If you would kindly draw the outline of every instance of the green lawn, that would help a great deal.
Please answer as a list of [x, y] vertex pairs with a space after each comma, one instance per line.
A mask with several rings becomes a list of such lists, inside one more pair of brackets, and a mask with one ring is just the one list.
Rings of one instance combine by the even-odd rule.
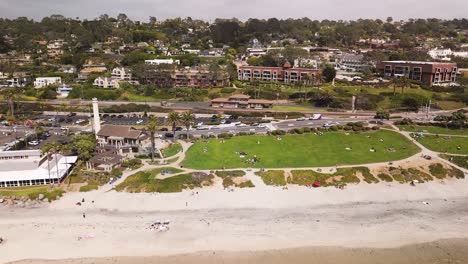
[[439, 155], [443, 158], [450, 161], [455, 164], [463, 168], [468, 169], [468, 156], [455, 156], [443, 155]]
[[[422, 138], [416, 139], [427, 148], [434, 151], [444, 153], [457, 154], [468, 155], [468, 137], [444, 136], [426, 135]], [[456, 148], [460, 146], [460, 149]]]
[[[263, 168], [280, 168], [291, 167], [295, 168], [329, 166], [351, 164], [362, 164], [403, 159], [417, 153], [419, 149], [406, 138], [393, 131], [381, 131], [347, 135], [343, 132], [328, 132], [321, 136], [310, 134], [285, 136], [280, 140], [273, 136], [258, 136], [236, 137], [227, 140], [223, 143], [217, 139], [211, 139], [206, 143], [198, 140], [187, 152], [186, 158], [183, 162], [184, 166], [189, 168], [200, 169], [244, 168], [248, 167]], [[248, 159], [252, 160], [255, 155], [259, 161], [255, 164], [245, 161]], [[247, 154], [243, 159], [239, 156], [242, 151]], [[373, 146], [377, 152], [369, 151]], [[389, 151], [389, 148], [394, 148], [394, 151]], [[353, 150], [344, 150], [348, 147]]]
[[451, 135], [464, 135], [468, 136], [468, 130], [454, 129], [450, 129], [442, 127], [434, 126], [428, 126], [408, 125], [402, 125], [398, 126], [401, 131], [416, 132], [423, 131], [421, 132], [434, 134]]
[[182, 147], [180, 143], [173, 143], [175, 144], [171, 144], [168, 148], [162, 149], [162, 151], [161, 151], [165, 158], [171, 157], [177, 154], [181, 151], [182, 151]]

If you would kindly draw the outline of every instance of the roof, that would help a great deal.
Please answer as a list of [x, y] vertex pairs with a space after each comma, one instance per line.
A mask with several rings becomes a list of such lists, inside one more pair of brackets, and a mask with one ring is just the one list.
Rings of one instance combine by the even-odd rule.
[[450, 65], [456, 64], [457, 63], [452, 63], [436, 62], [432, 62], [414, 61], [383, 61], [380, 63], [391, 63], [408, 64], [415, 64], [432, 65], [439, 65], [443, 64]]
[[213, 101], [211, 102], [221, 102], [219, 103], [226, 102], [233, 102], [228, 100], [230, 99], [226, 98], [216, 98], [211, 100]]
[[[29, 180], [52, 179], [62, 178], [62, 177], [66, 172], [77, 160], [77, 156], [64, 156], [58, 155], [58, 162], [50, 162], [49, 165], [46, 161], [39, 167], [35, 167], [35, 169], [30, 169], [24, 168], [23, 170], [11, 171], [0, 171], [0, 182], [15, 181]], [[50, 166], [50, 169], [47, 167]]]
[[100, 164], [113, 165], [121, 162], [123, 158], [122, 156], [116, 154], [112, 151], [107, 151], [102, 153], [97, 153], [88, 161], [91, 163], [96, 164]]
[[107, 71], [107, 68], [105, 67], [87, 67], [89, 68], [85, 68], [80, 71], [82, 73], [86, 73], [99, 72], [103, 72]]
[[140, 136], [142, 132], [139, 130], [132, 129], [132, 128], [128, 126], [108, 125], [104, 125], [98, 133], [98, 136], [109, 137], [116, 137], [132, 139], [138, 139]]
[[236, 98], [249, 99], [250, 97], [249, 95], [239, 94], [236, 94], [232, 95], [228, 98]]

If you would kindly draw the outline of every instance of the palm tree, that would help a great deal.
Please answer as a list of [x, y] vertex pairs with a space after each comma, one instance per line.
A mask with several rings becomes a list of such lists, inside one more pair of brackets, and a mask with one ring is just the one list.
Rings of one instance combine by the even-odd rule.
[[175, 133], [177, 126], [177, 125], [180, 121], [180, 117], [178, 113], [176, 112], [170, 112], [167, 117], [167, 122], [172, 125], [173, 139], [175, 142]]
[[184, 112], [181, 117], [181, 121], [184, 125], [186, 129], [186, 135], [187, 141], [189, 138], [189, 131], [191, 124], [195, 121], [195, 117], [191, 111], [186, 111], [188, 112]]
[[[146, 128], [150, 134], [151, 146], [151, 161], [154, 161], [154, 153], [156, 148], [155, 145], [155, 134], [157, 130], [157, 126], [156, 119], [152, 116], [150, 118]], [[162, 154], [158, 149], [160, 157], [163, 158]]]
[[[58, 159], [57, 153], [61, 150], [62, 146], [60, 143], [56, 142], [51, 142], [53, 143], [49, 143], [46, 147], [49, 151], [48, 150], [49, 155], [50, 153], [54, 153], [55, 157], [56, 169], [57, 174], [57, 178], [59, 178], [60, 174], [59, 176]], [[50, 172], [50, 167], [49, 170]]]
[[3, 95], [4, 99], [8, 102], [9, 108], [9, 112], [12, 117], [16, 116], [15, 115], [14, 111], [15, 101], [21, 93], [22, 92], [21, 88], [17, 87], [14, 87], [10, 88], [6, 88], [1, 91], [1, 95]]
[[392, 83], [393, 89], [393, 94], [395, 97], [396, 93], [396, 90], [397, 86], [401, 85], [400, 84], [400, 82], [399, 78], [394, 78], [390, 80], [391, 85]]
[[410, 79], [405, 76], [401, 78], [400, 77], [399, 84], [400, 84], [402, 91], [402, 95], [404, 92], [404, 88], [409, 87], [411, 87], [411, 83]]
[[67, 161], [67, 157], [66, 154], [69, 154], [71, 150], [71, 147], [68, 145], [61, 145], [59, 150], [60, 154], [62, 154], [65, 160], [66, 168], [66, 177], [70, 176], [69, 175], [69, 169]]
[[49, 143], [48, 145], [44, 146], [41, 150], [41, 154], [44, 155], [46, 155], [47, 161], [48, 173], [49, 177], [49, 181], [51, 180], [50, 177], [51, 179], [50, 170], [50, 162], [49, 158], [51, 150], [51, 147]]

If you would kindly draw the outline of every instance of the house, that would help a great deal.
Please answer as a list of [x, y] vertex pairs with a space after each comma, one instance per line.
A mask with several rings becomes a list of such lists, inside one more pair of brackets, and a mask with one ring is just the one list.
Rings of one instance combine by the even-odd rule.
[[428, 51], [428, 55], [433, 59], [436, 60], [449, 61], [451, 60], [450, 55], [451, 57], [452, 53], [451, 49], [440, 49], [436, 48]]
[[123, 161], [123, 157], [121, 155], [117, 154], [115, 150], [99, 147], [101, 148], [97, 148], [96, 152], [91, 159], [86, 162], [86, 166], [88, 170], [97, 170], [109, 172], [114, 168], [120, 166], [122, 161]]
[[416, 61], [383, 61], [377, 64], [377, 69], [383, 77], [391, 78], [396, 77], [401, 77], [405, 76], [411, 80], [420, 82], [427, 85], [448, 85], [456, 82], [456, 78], [458, 73], [457, 63], [422, 62]]
[[17, 151], [0, 151], [0, 188], [5, 187], [27, 186], [38, 185], [52, 184], [61, 182], [65, 177], [78, 158], [75, 156], [49, 155], [41, 155], [41, 150], [21, 150]]
[[47, 46], [47, 54], [50, 58], [51, 57], [55, 58], [60, 56], [63, 55], [64, 51], [64, 45], [67, 44], [63, 39], [56, 39], [58, 40], [51, 41]]
[[34, 83], [34, 87], [37, 88], [41, 88], [45, 87], [49, 85], [57, 84], [61, 84], [61, 77], [39, 77], [35, 79]]
[[155, 59], [151, 60], [145, 60], [145, 64], [150, 65], [155, 65], [168, 64], [172, 65], [173, 64], [180, 64], [180, 62], [179, 60], [167, 59]]
[[56, 91], [58, 95], [58, 96], [63, 97], [67, 97], [69, 94], [73, 89], [74, 88], [66, 84], [62, 84], [57, 87]]
[[94, 80], [93, 85], [94, 86], [101, 88], [106, 88], [104, 89], [112, 88], [110, 89], [116, 88], [116, 89], [120, 88], [119, 81], [119, 80], [106, 77], [99, 77]]
[[211, 107], [216, 108], [225, 108], [234, 109], [238, 108], [243, 109], [256, 109], [271, 108], [273, 105], [273, 101], [268, 100], [256, 99], [251, 99], [251, 97], [247, 95], [239, 94], [230, 96], [229, 98], [216, 98], [211, 101]]
[[344, 53], [338, 58], [337, 63], [337, 68], [342, 71], [349, 72], [363, 72], [370, 67], [370, 66], [365, 63], [364, 62], [364, 56], [365, 55], [361, 54]]
[[129, 69], [123, 67], [121, 68], [118, 67], [113, 69], [111, 74], [112, 78], [121, 81], [131, 81], [132, 79], [132, 75]]
[[120, 153], [131, 152], [129, 153], [138, 152], [142, 142], [143, 138], [143, 134], [141, 130], [132, 129], [132, 128], [128, 126], [108, 125], [103, 125], [97, 134], [98, 144], [102, 147], [111, 147], [115, 149]]
[[287, 61], [283, 67], [274, 67], [252, 66], [240, 66], [238, 72], [238, 80], [243, 81], [251, 81], [255, 80], [264, 81], [277, 82], [292, 83], [302, 81], [308, 84], [316, 84], [320, 82], [320, 70], [315, 69], [303, 68], [293, 68]]

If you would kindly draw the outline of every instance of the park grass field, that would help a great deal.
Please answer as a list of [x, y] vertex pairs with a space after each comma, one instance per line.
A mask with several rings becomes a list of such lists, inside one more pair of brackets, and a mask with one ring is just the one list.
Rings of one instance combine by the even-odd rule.
[[[455, 154], [468, 155], [468, 137], [444, 136], [429, 135], [425, 135], [425, 137], [416, 139], [420, 143], [430, 150], [443, 153]], [[456, 148], [460, 145], [460, 149]]]
[[[273, 136], [256, 136], [234, 137], [223, 142], [217, 139], [211, 139], [207, 142], [198, 140], [187, 152], [186, 159], [182, 162], [185, 167], [196, 169], [246, 168], [250, 167], [259, 168], [297, 168], [362, 164], [404, 159], [417, 153], [420, 149], [403, 136], [395, 132], [385, 130], [380, 131], [345, 135], [342, 131], [325, 133], [321, 136], [313, 134], [283, 136], [281, 141]], [[244, 162], [248, 159], [253, 159], [255, 154], [258, 160], [256, 164]], [[246, 152], [246, 156], [242, 158], [235, 152]], [[373, 146], [377, 152], [369, 151]], [[393, 147], [395, 151], [388, 150]], [[348, 146], [351, 150], [345, 150]]]
[[175, 143], [173, 144], [172, 144], [168, 147], [164, 149], [161, 150], [161, 151], [165, 158], [171, 157], [177, 154], [182, 151], [182, 145], [181, 147], [180, 143]]
[[398, 126], [401, 131], [413, 132], [417, 132], [421, 131], [425, 133], [435, 134], [448, 135], [463, 135], [468, 136], [468, 130], [454, 129], [450, 129], [441, 127], [433, 126], [428, 126], [408, 125], [402, 125]]

